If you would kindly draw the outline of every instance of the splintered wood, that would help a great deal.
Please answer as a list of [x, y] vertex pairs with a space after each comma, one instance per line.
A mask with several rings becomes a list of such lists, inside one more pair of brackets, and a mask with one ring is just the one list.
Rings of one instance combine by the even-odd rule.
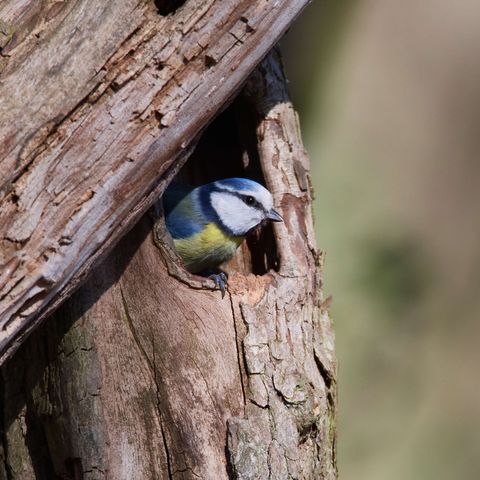
[[188, 155], [199, 133], [237, 92], [248, 75], [277, 41], [306, 4], [307, 0], [206, 1], [190, 0], [167, 16], [160, 16], [153, 2], [130, 0], [107, 2], [100, 0], [45, 3], [11, 0], [0, 5], [2, 56], [0, 60], [1, 101], [0, 106], [0, 263], [2, 270], [0, 297], [0, 359], [6, 359], [42, 319], [69, 296], [91, 269], [95, 261], [103, 257], [160, 194]]

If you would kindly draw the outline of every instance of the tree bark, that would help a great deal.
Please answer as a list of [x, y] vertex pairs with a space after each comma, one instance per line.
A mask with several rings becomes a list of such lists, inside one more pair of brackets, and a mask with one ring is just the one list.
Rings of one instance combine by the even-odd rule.
[[34, 328], [77, 287], [96, 261], [102, 258], [160, 194], [186, 158], [201, 130], [237, 92], [248, 75], [276, 42], [308, 0], [252, 0], [239, 2], [231, 0], [148, 1], [142, 0], [74, 0], [67, 2], [39, 2], [32, 0], [9, 0], [0, 5], [0, 139], [2, 146], [0, 157], [0, 360], [5, 360]]
[[161, 215], [154, 227], [161, 249], [153, 242], [151, 217], [145, 215], [84, 284], [20, 349], [3, 368], [3, 463], [0, 467], [0, 479], [160, 479], [336, 479], [335, 440], [336, 372], [331, 322], [321, 292], [322, 255], [316, 250], [312, 221], [308, 158], [301, 142], [297, 116], [290, 102], [278, 53], [272, 53], [255, 72], [234, 104], [206, 131], [182, 174], [200, 182], [217, 175], [242, 173], [265, 181], [286, 221], [247, 241], [231, 265], [227, 296], [223, 300], [218, 291], [208, 291], [199, 279], [184, 271], [166, 241]]

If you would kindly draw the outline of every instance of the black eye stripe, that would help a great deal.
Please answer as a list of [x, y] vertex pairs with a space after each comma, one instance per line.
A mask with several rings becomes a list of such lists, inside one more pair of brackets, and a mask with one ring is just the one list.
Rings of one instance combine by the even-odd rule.
[[[263, 212], [267, 212], [266, 211], [262, 204], [255, 199], [252, 195], [242, 194], [241, 193], [229, 190], [220, 188], [217, 188], [216, 191], [226, 193], [235, 196], [240, 199], [247, 205], [251, 207], [255, 207]], [[247, 198], [251, 198], [254, 200], [252, 204], [247, 202]]]
[[254, 207], [261, 210], [264, 210], [262, 205], [252, 196], [250, 195], [246, 195], [238, 194], [239, 198], [240, 198], [249, 206]]

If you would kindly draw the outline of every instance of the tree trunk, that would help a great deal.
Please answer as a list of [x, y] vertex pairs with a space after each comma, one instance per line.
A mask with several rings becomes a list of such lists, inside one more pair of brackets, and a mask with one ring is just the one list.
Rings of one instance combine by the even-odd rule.
[[[273, 53], [250, 78], [242, 94], [198, 140], [203, 128], [233, 97], [254, 68], [304, 6], [307, 0], [254, 0], [241, 2], [204, 0], [146, 2], [142, 0], [49, 2], [5, 1], [0, 8], [1, 87], [0, 134], [2, 145], [0, 196], [0, 357], [2, 362], [23, 343], [16, 355], [2, 367], [3, 434], [0, 479], [79, 479], [238, 478], [242, 479], [335, 478], [335, 365], [331, 325], [321, 294], [321, 255], [316, 251], [311, 217], [308, 160], [301, 144], [296, 115], [289, 101], [279, 58]], [[227, 298], [222, 299], [209, 282], [186, 273], [170, 248], [159, 208], [143, 218], [91, 274], [88, 281], [24, 343], [26, 336], [76, 289], [96, 261], [104, 257], [165, 188], [200, 140], [182, 175], [197, 183], [237, 174], [266, 182], [286, 222], [252, 236], [231, 264]]]
[[90, 270], [133, 225], [161, 193], [186, 158], [200, 132], [236, 93], [254, 68], [273, 46], [305, 5], [308, 0], [194, 0], [184, 1], [106, 0], [37, 1], [33, 0], [6, 0], [0, 6], [0, 213], [0, 361], [4, 361], [17, 348], [40, 321], [70, 295]]
[[[145, 215], [81, 287], [20, 349], [3, 368], [3, 463], [0, 467], [0, 479], [197, 479], [336, 479], [335, 444], [336, 371], [331, 323], [321, 293], [321, 256], [316, 249], [312, 221], [308, 158], [301, 144], [297, 116], [289, 100], [278, 54], [273, 52], [252, 75], [239, 98], [208, 128], [181, 174], [199, 183], [223, 176], [240, 175], [265, 181], [286, 221], [256, 235], [243, 246], [231, 265], [227, 297], [206, 289], [202, 281], [184, 271], [167, 243], [161, 217]], [[152, 232], [152, 216], [157, 221]]]

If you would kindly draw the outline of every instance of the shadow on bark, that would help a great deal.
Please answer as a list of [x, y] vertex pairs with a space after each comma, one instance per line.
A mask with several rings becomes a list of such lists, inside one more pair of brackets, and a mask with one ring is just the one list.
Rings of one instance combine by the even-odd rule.
[[[35, 331], [6, 365], [2, 369], [1, 395], [3, 467], [3, 478], [26, 478], [45, 479], [68, 478], [74, 480], [83, 476], [80, 458], [67, 455], [62, 451], [67, 445], [60, 445], [61, 451], [51, 451], [53, 446], [48, 437], [54, 430], [54, 420], [48, 404], [51, 400], [47, 397], [52, 393], [52, 372], [57, 362], [62, 362], [62, 357], [68, 357], [75, 354], [75, 348], [86, 352], [91, 348], [84, 345], [89, 333], [83, 330], [76, 339], [72, 332], [82, 328], [78, 323], [109, 288], [118, 281], [135, 252], [150, 233], [148, 228], [134, 228], [116, 248], [109, 259], [91, 273], [83, 286], [52, 315], [45, 320], [41, 328]], [[57, 476], [52, 459], [61, 455], [64, 459], [63, 471], [66, 476]], [[81, 339], [81, 344], [75, 345]]]
[[298, 478], [332, 479], [336, 477], [334, 420], [336, 404], [335, 363], [331, 325], [321, 293], [321, 254], [315, 250], [307, 156], [301, 143], [297, 118], [286, 92], [286, 82], [277, 53], [272, 53], [254, 73], [239, 98], [207, 129], [181, 175], [194, 184], [232, 176], [245, 176], [263, 182], [271, 191], [286, 221], [245, 242], [232, 262], [228, 296], [223, 301], [218, 291], [190, 288], [190, 284], [169, 275], [167, 259], [151, 240], [152, 220], [147, 214], [92, 273], [84, 285], [38, 330], [3, 368], [3, 463], [0, 467], [0, 479], [104, 479], [210, 478], [269, 479]]

